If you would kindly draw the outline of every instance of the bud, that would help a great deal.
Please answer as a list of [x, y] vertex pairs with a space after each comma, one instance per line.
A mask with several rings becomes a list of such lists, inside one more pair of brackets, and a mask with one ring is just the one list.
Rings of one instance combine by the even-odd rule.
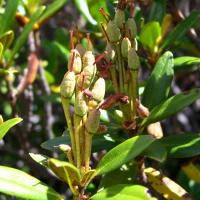
[[149, 115], [149, 111], [148, 108], [144, 107], [136, 98], [136, 108], [138, 113], [141, 118], [145, 118]]
[[125, 15], [123, 10], [118, 9], [115, 14], [114, 22], [115, 22], [118, 27], [118, 28], [122, 30], [123, 28], [123, 23], [125, 23]]
[[58, 146], [54, 146], [54, 148], [59, 147], [61, 151], [64, 151], [62, 152], [67, 153], [71, 151], [71, 147], [69, 145], [65, 144], [61, 144]]
[[74, 110], [75, 114], [80, 115], [78, 116], [82, 116], [88, 111], [88, 107], [87, 98], [85, 94], [83, 94], [85, 93], [80, 91], [76, 97], [75, 103], [74, 106]]
[[72, 49], [69, 55], [68, 60], [68, 70], [70, 70], [70, 68], [73, 56], [73, 52], [75, 52], [75, 55], [73, 67], [73, 72], [76, 74], [80, 73], [82, 70], [82, 64], [81, 57], [79, 53], [76, 49]]
[[163, 137], [163, 133], [162, 128], [160, 122], [156, 122], [156, 123], [151, 124], [147, 126], [147, 130], [148, 134], [152, 135], [156, 138], [158, 139]]
[[95, 61], [95, 57], [92, 52], [93, 51], [86, 51], [85, 54], [84, 54], [82, 59], [83, 63], [83, 71], [84, 69], [84, 68], [89, 66], [93, 66], [93, 64]]
[[85, 127], [88, 133], [95, 134], [98, 130], [100, 122], [100, 113], [99, 109], [93, 109], [90, 113], [87, 120], [85, 124]]
[[137, 33], [137, 29], [135, 21], [133, 18], [128, 18], [128, 20], [126, 24], [126, 33], [127, 37], [129, 34], [129, 30], [131, 30], [131, 39], [134, 40], [132, 39], [136, 38]]
[[106, 32], [107, 32], [109, 38], [111, 43], [116, 43], [121, 39], [121, 35], [120, 30], [114, 21], [109, 21], [108, 24]]
[[93, 88], [92, 91], [92, 92], [94, 99], [95, 100], [99, 103], [102, 101], [105, 95], [105, 80], [103, 78], [99, 78], [95, 83]]

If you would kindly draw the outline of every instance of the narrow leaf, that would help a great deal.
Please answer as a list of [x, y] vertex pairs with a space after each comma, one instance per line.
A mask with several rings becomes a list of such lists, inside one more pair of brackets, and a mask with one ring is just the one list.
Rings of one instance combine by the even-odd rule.
[[169, 92], [174, 73], [173, 68], [174, 64], [173, 55], [172, 53], [168, 51], [161, 57], [160, 57], [155, 66], [146, 84], [142, 99], [142, 104], [150, 110], [148, 111], [150, 111], [163, 101], [166, 100]]
[[200, 154], [200, 134], [189, 133], [187, 134], [181, 134], [164, 137], [158, 140], [158, 141], [164, 145], [168, 152], [167, 158], [178, 158], [191, 157]]
[[112, 200], [133, 200], [150, 200], [150, 199], [147, 195], [147, 191], [146, 193], [147, 188], [144, 187], [139, 185], [138, 185], [120, 184], [118, 185], [117, 185], [107, 188], [104, 190], [98, 193], [97, 193], [90, 198], [90, 200], [101, 200], [105, 199]]
[[103, 157], [99, 163], [96, 168], [96, 175], [100, 175], [105, 174], [109, 172], [118, 168], [129, 161], [134, 158], [138, 155], [154, 141], [154, 137], [152, 136], [138, 136], [131, 138], [120, 144], [111, 150]]
[[19, 170], [7, 167], [0, 166], [0, 191], [3, 193], [13, 196], [26, 199], [33, 200], [39, 199], [44, 200], [64, 200], [59, 194], [50, 187], [44, 183], [28, 174]]
[[144, 155], [145, 156], [161, 162], [165, 160], [167, 156], [167, 150], [164, 145], [157, 140], [156, 140], [148, 146], [141, 154], [142, 155]]
[[186, 56], [182, 57], [179, 57], [174, 59], [174, 67], [176, 67], [176, 68], [181, 66], [192, 65], [199, 64], [200, 62], [200, 58], [196, 57]]
[[30, 21], [25, 25], [23, 30], [20, 36], [14, 46], [10, 54], [10, 56], [8, 61], [8, 65], [9, 67], [15, 55], [21, 48], [25, 43], [25, 42], [27, 39], [27, 38], [33, 27], [33, 26], [37, 20], [44, 10], [45, 8], [45, 6], [42, 6], [38, 8], [38, 10], [34, 13], [30, 19]]
[[47, 163], [46, 163], [50, 158], [44, 155], [40, 154], [29, 153], [29, 154], [32, 158], [34, 160], [45, 167], [50, 169]]
[[1, 21], [0, 33], [0, 37], [8, 30], [10, 26], [14, 19], [16, 11], [17, 11], [17, 7], [19, 3], [19, 0], [10, 0], [8, 1], [7, 1], [5, 13], [3, 15]]
[[196, 21], [200, 14], [200, 10], [197, 10], [193, 12], [186, 18], [182, 22], [178, 23], [178, 24], [169, 34], [165, 39], [161, 45], [159, 50], [160, 52], [167, 47], [177, 40], [181, 38], [186, 32], [194, 23]]
[[150, 113], [148, 117], [143, 120], [140, 126], [140, 130], [141, 130], [146, 126], [149, 124], [157, 122], [162, 120], [180, 111], [191, 104], [192, 103], [199, 98], [200, 98], [200, 88], [196, 88], [185, 92], [183, 92], [177, 95], [175, 95], [165, 101], [161, 103], [153, 109]]
[[1, 36], [0, 41], [2, 44], [4, 49], [2, 50], [4, 51], [10, 46], [14, 38], [14, 33], [11, 29], [10, 31], [8, 31]]
[[8, 120], [0, 125], [0, 140], [1, 140], [11, 127], [12, 127], [22, 121], [22, 119], [20, 118], [15, 118]]

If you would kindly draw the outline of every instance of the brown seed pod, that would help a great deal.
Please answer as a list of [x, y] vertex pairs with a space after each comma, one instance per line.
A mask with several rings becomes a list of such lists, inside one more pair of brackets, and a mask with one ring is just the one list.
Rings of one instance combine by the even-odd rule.
[[145, 118], [149, 115], [149, 111], [148, 108], [144, 107], [136, 98], [136, 108], [138, 113], [141, 118]]
[[123, 10], [118, 9], [115, 14], [114, 22], [115, 22], [118, 27], [118, 28], [122, 30], [123, 28], [123, 23], [125, 23], [125, 15]]
[[109, 21], [108, 24], [106, 32], [107, 32], [109, 38], [111, 43], [116, 43], [121, 39], [121, 35], [120, 30], [114, 21]]
[[88, 110], [88, 101], [86, 95], [84, 94], [85, 93], [80, 91], [76, 97], [75, 103], [74, 106], [74, 110], [75, 114], [80, 115], [78, 116], [83, 116]]
[[100, 111], [97, 109], [93, 109], [90, 113], [87, 120], [85, 124], [85, 129], [86, 129], [88, 133], [95, 134], [98, 130], [100, 122]]

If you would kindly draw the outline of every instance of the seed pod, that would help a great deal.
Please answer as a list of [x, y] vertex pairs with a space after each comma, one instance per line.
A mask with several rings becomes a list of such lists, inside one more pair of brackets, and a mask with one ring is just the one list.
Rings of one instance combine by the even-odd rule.
[[140, 64], [138, 56], [134, 48], [131, 47], [128, 52], [128, 65], [131, 70], [135, 70], [139, 69]]
[[85, 127], [88, 133], [95, 134], [98, 130], [100, 122], [100, 111], [97, 109], [95, 109], [91, 111], [85, 124]]
[[136, 108], [138, 113], [141, 118], [145, 118], [149, 115], [149, 111], [148, 108], [144, 107], [136, 98]]
[[80, 91], [76, 97], [75, 103], [74, 106], [74, 110], [75, 114], [80, 115], [78, 116], [83, 116], [88, 110], [88, 104], [86, 95], [84, 94], [85, 93]]
[[95, 61], [95, 57], [92, 52], [93, 51], [86, 51], [85, 54], [84, 54], [82, 59], [83, 63], [83, 70], [85, 67], [92, 66]]
[[123, 23], [125, 23], [125, 15], [123, 10], [118, 9], [115, 14], [114, 22], [115, 22], [118, 27], [118, 28], [122, 30], [123, 28]]
[[82, 64], [81, 57], [79, 53], [76, 49], [72, 49], [69, 55], [68, 60], [68, 70], [70, 70], [70, 68], [73, 56], [73, 52], [75, 52], [75, 55], [73, 67], [73, 72], [76, 74], [80, 73], [82, 70]]
[[58, 146], [54, 146], [54, 148], [57, 147], [59, 147], [61, 151], [64, 151], [62, 152], [66, 153], [71, 151], [71, 147], [69, 145], [65, 144], [61, 144]]
[[120, 30], [114, 21], [109, 21], [108, 24], [106, 32], [107, 32], [109, 38], [111, 43], [116, 43], [121, 39], [121, 35]]
[[137, 29], [135, 21], [133, 18], [128, 18], [128, 20], [126, 24], [126, 35], [129, 35], [129, 30], [131, 30], [131, 39], [134, 40], [132, 39], [136, 38], [137, 33]]
[[88, 102], [88, 107], [91, 108], [96, 108], [98, 105], [97, 101], [93, 99]]
[[99, 78], [95, 83], [93, 88], [92, 91], [92, 92], [94, 99], [95, 100], [99, 103], [102, 101], [105, 95], [105, 80], [103, 78]]
[[163, 132], [160, 122], [155, 122], [157, 123], [153, 123], [147, 126], [147, 131], [149, 135], [153, 135], [154, 137], [158, 139], [163, 137]]

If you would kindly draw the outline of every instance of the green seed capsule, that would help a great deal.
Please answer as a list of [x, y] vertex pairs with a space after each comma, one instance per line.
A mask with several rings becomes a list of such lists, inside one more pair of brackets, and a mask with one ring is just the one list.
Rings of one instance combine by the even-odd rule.
[[95, 61], [95, 57], [92, 52], [93, 51], [86, 51], [84, 55], [83, 56], [82, 61], [83, 59], [83, 70], [85, 67], [92, 66]]
[[73, 96], [75, 89], [75, 85], [76, 81], [75, 80], [75, 75], [73, 71], [72, 72], [68, 71], [64, 76], [63, 80], [61, 84], [60, 91], [61, 95], [66, 98], [71, 98]]
[[123, 58], [128, 59], [128, 52], [131, 47], [131, 44], [128, 38], [124, 38], [122, 41], [121, 46], [121, 51]]
[[78, 116], [83, 116], [86, 112], [87, 114], [88, 108], [88, 104], [86, 94], [85, 96], [84, 92], [79, 92], [77, 96], [76, 97], [75, 103], [74, 106], [74, 110], [75, 114], [80, 115]]
[[133, 18], [128, 18], [128, 20], [126, 24], [126, 33], [127, 37], [129, 34], [129, 30], [131, 30], [131, 39], [134, 40], [132, 39], [136, 38], [137, 33], [137, 29], [135, 21]]
[[97, 131], [99, 127], [100, 121], [100, 111], [97, 109], [95, 109], [91, 111], [85, 124], [85, 127], [88, 133], [95, 134]]
[[123, 23], [125, 23], [125, 15], [123, 10], [118, 9], [115, 14], [114, 22], [116, 23], [119, 29], [123, 29]]
[[110, 42], [107, 42], [107, 44], [106, 49], [107, 53], [104, 57], [107, 63], [111, 60], [112, 60], [111, 64], [115, 64], [116, 62], [117, 57], [116, 53], [115, 48]]
[[134, 48], [130, 48], [128, 54], [128, 65], [131, 70], [135, 70], [139, 69], [140, 64], [138, 56]]
[[82, 44], [77, 44], [76, 47], [76, 49], [79, 53], [81, 57], [81, 59], [86, 52], [86, 49], [84, 48]]
[[121, 39], [121, 35], [120, 30], [114, 21], [109, 21], [107, 26], [107, 30], [106, 31], [110, 40], [111, 43], [116, 43]]
[[76, 49], [72, 49], [69, 55], [68, 60], [68, 70], [70, 70], [72, 60], [73, 56], [73, 52], [75, 52], [75, 55], [73, 67], [73, 72], [76, 74], [80, 73], [82, 70], [82, 65], [81, 56], [77, 50]]
[[103, 78], [99, 78], [95, 83], [93, 88], [92, 91], [92, 92], [94, 99], [95, 100], [99, 103], [102, 101], [105, 95], [105, 80]]

